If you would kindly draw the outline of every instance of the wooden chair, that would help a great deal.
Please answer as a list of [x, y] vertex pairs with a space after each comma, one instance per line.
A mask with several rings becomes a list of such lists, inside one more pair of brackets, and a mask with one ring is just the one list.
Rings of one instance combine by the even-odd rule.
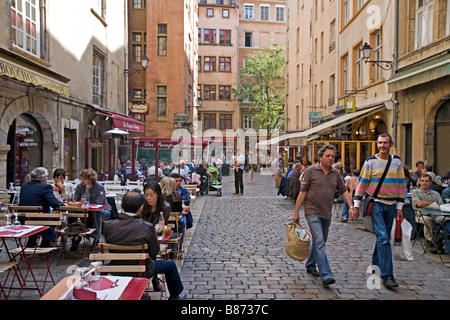
[[8, 271], [8, 273], [5, 278], [2, 284], [1, 280], [0, 283], [0, 298], [2, 295], [4, 296], [6, 300], [8, 300], [8, 296], [5, 291], [5, 285], [8, 279], [11, 269], [16, 268], [19, 263], [18, 261], [14, 261], [10, 262], [9, 262], [4, 261], [0, 262], [0, 274], [4, 273], [4, 272]]
[[[50, 270], [54, 255], [57, 248], [56, 245], [57, 239], [55, 239], [54, 247], [37, 247], [37, 245], [41, 236], [41, 233], [39, 233], [37, 238], [35, 247], [28, 247], [24, 249], [24, 253], [33, 257], [29, 262], [30, 266], [33, 262], [35, 255], [39, 256], [37, 266], [42, 259], [45, 264], [47, 269], [45, 277], [41, 282], [43, 282], [42, 292], [44, 292], [46, 283], [50, 281], [55, 285], [56, 284]], [[24, 224], [26, 225], [55, 227], [55, 232], [57, 235], [61, 227], [62, 221], [62, 214], [53, 212], [54, 213], [30, 212], [25, 213], [21, 212], [20, 214], [24, 215], [27, 219]], [[17, 248], [9, 251], [10, 253], [16, 256], [20, 254], [22, 250], [21, 248]], [[41, 207], [37, 207], [38, 210], [43, 208]], [[50, 280], [46, 280], [49, 278], [50, 276]], [[47, 256], [50, 254], [50, 257]], [[21, 207], [22, 209], [25, 207]]]
[[179, 221], [181, 220], [179, 212], [171, 212], [169, 217], [168, 224], [169, 227], [174, 230], [173, 236], [169, 241], [169, 247], [172, 243], [177, 245], [176, 256], [177, 264], [181, 261], [180, 256], [180, 248], [182, 245], [183, 239], [184, 241], [183, 233], [178, 232], [179, 230]]
[[[127, 245], [116, 245], [104, 243], [99, 243], [99, 253], [93, 253], [88, 256], [91, 261], [102, 261], [103, 265], [98, 268], [101, 273], [108, 273], [114, 275], [121, 274], [132, 276], [137, 273], [139, 277], [145, 277], [146, 265], [146, 260], [149, 259], [149, 254], [147, 253], [148, 245], [144, 244], [131, 246]], [[114, 261], [114, 265], [105, 265], [106, 261], [110, 262]], [[148, 286], [145, 291], [147, 293], [151, 290]]]
[[8, 210], [8, 206], [10, 202], [10, 194], [7, 193], [7, 190], [4, 190], [0, 191], [0, 212], [5, 212]]
[[[85, 208], [73, 206], [64, 206], [59, 208], [63, 215], [67, 220], [68, 225], [69, 223], [69, 218], [77, 218], [81, 222], [82, 222], [86, 231], [78, 234], [77, 236], [81, 236], [84, 247], [83, 256], [83, 260], [89, 256], [90, 250], [89, 246], [92, 233], [97, 229], [93, 228], [88, 228], [87, 224], [89, 216], [88, 208]], [[68, 227], [61, 229], [59, 234], [61, 241], [61, 251], [58, 258], [57, 265], [58, 265], [63, 253], [66, 258], [67, 254], [66, 241], [68, 236], [66, 232], [68, 230], [69, 226]], [[77, 251], [73, 253], [78, 253]]]

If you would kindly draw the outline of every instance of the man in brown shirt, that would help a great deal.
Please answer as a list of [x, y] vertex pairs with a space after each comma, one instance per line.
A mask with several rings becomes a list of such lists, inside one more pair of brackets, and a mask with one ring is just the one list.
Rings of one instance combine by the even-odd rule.
[[332, 167], [335, 158], [336, 150], [333, 145], [324, 145], [318, 152], [319, 162], [305, 170], [301, 177], [301, 186], [293, 216], [293, 221], [296, 223], [300, 221], [299, 211], [302, 205], [304, 205], [304, 212], [312, 237], [312, 242], [309, 255], [306, 264], [307, 272], [315, 276], [319, 276], [325, 286], [335, 283], [328, 261], [326, 254], [326, 242], [331, 221], [332, 209], [336, 190], [340, 193], [349, 207], [352, 214], [354, 209], [350, 196], [339, 172]]

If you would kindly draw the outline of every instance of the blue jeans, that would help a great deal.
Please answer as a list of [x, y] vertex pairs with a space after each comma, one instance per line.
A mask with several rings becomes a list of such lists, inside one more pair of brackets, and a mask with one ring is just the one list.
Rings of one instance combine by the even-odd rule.
[[445, 235], [445, 239], [444, 246], [445, 252], [446, 254], [450, 254], [450, 221], [446, 221], [444, 224]]
[[388, 205], [375, 201], [371, 213], [371, 217], [376, 237], [376, 242], [372, 258], [372, 265], [377, 265], [380, 269], [380, 273], [381, 277], [393, 276], [393, 271], [392, 250], [390, 240], [391, 231], [394, 219], [397, 214], [396, 205]]
[[317, 265], [321, 280], [323, 281], [327, 279], [334, 278], [326, 255], [326, 242], [328, 235], [329, 228], [331, 223], [331, 219], [324, 219], [315, 215], [305, 215], [306, 220], [307, 220], [312, 237], [310, 252], [306, 262], [306, 269], [315, 269]]
[[154, 262], [155, 264], [154, 275], [160, 274], [164, 274], [169, 292], [171, 297], [174, 297], [178, 295], [182, 292], [184, 288], [181, 281], [177, 268], [175, 264], [172, 260], [155, 260]]
[[342, 214], [341, 214], [343, 218], [349, 218], [349, 212], [348, 214], [349, 208], [346, 202], [344, 201], [343, 205], [343, 209]]

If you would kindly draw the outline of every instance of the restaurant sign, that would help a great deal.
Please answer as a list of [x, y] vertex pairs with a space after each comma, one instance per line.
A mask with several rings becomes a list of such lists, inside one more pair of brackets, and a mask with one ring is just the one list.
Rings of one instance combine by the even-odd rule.
[[4, 60], [0, 58], [0, 75], [4, 75], [8, 77], [16, 79], [20, 81], [42, 87], [57, 93], [65, 96], [69, 96], [69, 87], [57, 80], [51, 78], [43, 74], [39, 74], [32, 72], [26, 68], [22, 66], [16, 64], [9, 61]]
[[129, 111], [130, 113], [135, 114], [139, 114], [148, 115], [149, 109], [149, 104], [147, 103], [136, 104], [134, 103], [129, 103], [128, 105]]

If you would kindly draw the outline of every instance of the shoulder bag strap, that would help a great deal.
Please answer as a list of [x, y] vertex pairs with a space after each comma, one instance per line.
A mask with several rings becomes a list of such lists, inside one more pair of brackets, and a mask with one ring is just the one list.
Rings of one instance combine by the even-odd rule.
[[386, 176], [390, 166], [392, 158], [390, 154], [389, 157], [389, 158], [386, 166], [382, 176], [373, 195], [372, 197], [375, 198], [377, 197], [377, 195]]

